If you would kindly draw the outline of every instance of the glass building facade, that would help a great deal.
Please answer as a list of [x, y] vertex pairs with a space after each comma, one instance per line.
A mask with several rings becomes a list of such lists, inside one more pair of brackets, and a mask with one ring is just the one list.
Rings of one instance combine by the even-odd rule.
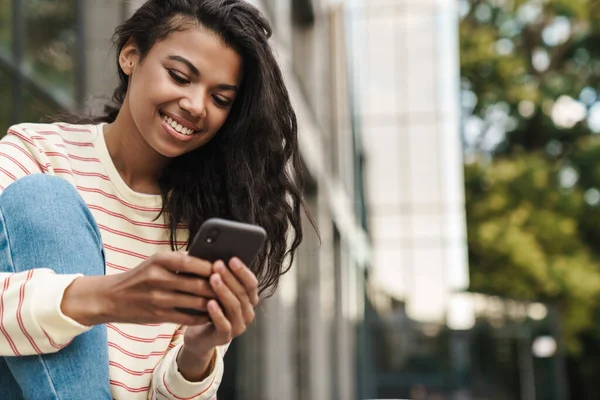
[[368, 376], [361, 389], [362, 398], [460, 398], [467, 393], [469, 348], [456, 331], [471, 328], [474, 318], [471, 311], [455, 298], [469, 286], [459, 109], [458, 15], [455, 0], [352, 0], [347, 11], [348, 30], [353, 38], [351, 50], [355, 68], [353, 79], [356, 90], [355, 110], [365, 155], [366, 206], [369, 232], [372, 239], [372, 271], [370, 275], [365, 330], [364, 362]]

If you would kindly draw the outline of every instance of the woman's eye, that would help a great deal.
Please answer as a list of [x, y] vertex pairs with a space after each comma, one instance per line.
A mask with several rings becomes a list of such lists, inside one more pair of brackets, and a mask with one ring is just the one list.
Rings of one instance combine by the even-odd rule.
[[189, 83], [189, 79], [188, 81], [185, 77], [183, 77], [172, 70], [168, 70], [168, 72], [171, 77], [176, 83], [181, 84], [185, 84]]
[[231, 105], [231, 101], [218, 96], [213, 96], [215, 102], [218, 106], [223, 107], [228, 107]]

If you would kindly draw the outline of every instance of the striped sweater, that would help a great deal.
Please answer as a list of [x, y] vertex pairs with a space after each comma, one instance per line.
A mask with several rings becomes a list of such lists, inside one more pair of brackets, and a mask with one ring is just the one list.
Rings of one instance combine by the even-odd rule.
[[[121, 178], [112, 161], [106, 146], [101, 125], [72, 125], [58, 124], [22, 124], [11, 127], [0, 143], [0, 192], [19, 178], [29, 174], [44, 173], [63, 178], [75, 186], [91, 211], [100, 229], [105, 251], [106, 274], [115, 274], [131, 269], [156, 252], [170, 250], [167, 226], [162, 218], [155, 220], [161, 206], [161, 196], [142, 194], [132, 191]], [[183, 341], [183, 328], [171, 323], [140, 325], [115, 323], [107, 325], [111, 392], [114, 399], [213, 399], [222, 378], [225, 347], [220, 348], [212, 374], [202, 382], [187, 382], [177, 369], [176, 357]], [[67, 286], [80, 275], [57, 275], [48, 266], [27, 272], [11, 274], [0, 273], [0, 350], [0, 356], [43, 354], [55, 352], [68, 345], [73, 338], [89, 329], [64, 315], [60, 309], [63, 294]]]

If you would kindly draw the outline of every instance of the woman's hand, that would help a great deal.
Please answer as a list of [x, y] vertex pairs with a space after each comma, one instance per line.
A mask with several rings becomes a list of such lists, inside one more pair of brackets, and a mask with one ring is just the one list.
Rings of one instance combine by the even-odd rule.
[[205, 324], [210, 321], [209, 313], [199, 316], [192, 315], [176, 310], [184, 308], [206, 311], [209, 300], [217, 297], [208, 280], [212, 272], [212, 263], [182, 253], [174, 252], [154, 254], [132, 270], [117, 275], [82, 277], [77, 279], [66, 289], [61, 306], [63, 313], [81, 324], [88, 326], [111, 322], [136, 323], [163, 323], [168, 322], [184, 325], [196, 325]]
[[199, 381], [204, 379], [215, 348], [228, 343], [245, 332], [248, 326], [253, 322], [255, 317], [254, 308], [259, 302], [257, 278], [241, 260], [234, 258], [229, 261], [229, 268], [221, 261], [215, 262], [209, 282], [217, 298], [208, 301], [207, 309], [212, 322], [187, 327], [184, 336], [184, 345], [178, 356], [178, 362], [179, 370], [185, 378], [191, 381]]

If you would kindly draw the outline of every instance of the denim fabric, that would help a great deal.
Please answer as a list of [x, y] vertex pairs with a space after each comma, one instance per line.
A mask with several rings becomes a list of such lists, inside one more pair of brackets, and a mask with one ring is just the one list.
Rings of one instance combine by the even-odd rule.
[[[105, 275], [105, 265], [100, 232], [94, 219], [82, 198], [71, 184], [60, 178], [39, 174], [23, 177], [8, 186], [0, 196], [0, 272], [20, 272], [35, 268], [49, 268], [60, 274]], [[47, 399], [78, 400], [111, 399], [110, 390], [107, 334], [105, 325], [100, 325], [77, 337], [66, 347], [53, 354], [17, 357], [0, 357], [0, 400], [22, 399]]]

